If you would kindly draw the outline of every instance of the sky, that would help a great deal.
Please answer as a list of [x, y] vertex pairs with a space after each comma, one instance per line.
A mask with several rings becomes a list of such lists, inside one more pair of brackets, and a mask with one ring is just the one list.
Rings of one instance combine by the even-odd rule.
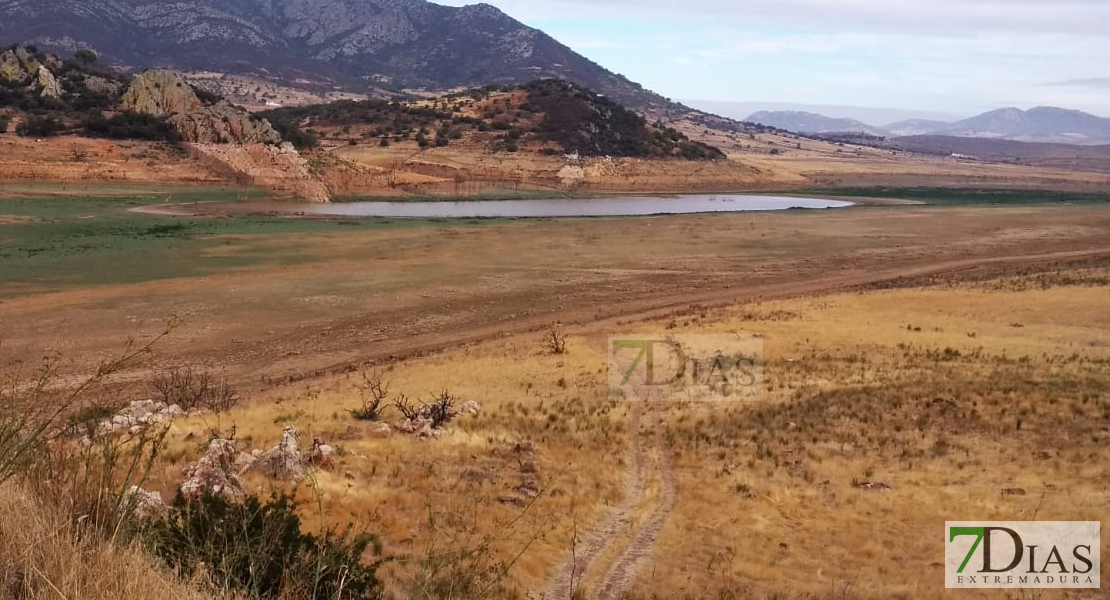
[[[910, 109], [928, 114], [969, 116], [1000, 107], [1048, 105], [1079, 109], [1110, 118], [1110, 0], [486, 0], [522, 22], [541, 29], [587, 57], [667, 97], [685, 101], [796, 103], [807, 105], [838, 105]], [[460, 7], [474, 0], [435, 0]]]

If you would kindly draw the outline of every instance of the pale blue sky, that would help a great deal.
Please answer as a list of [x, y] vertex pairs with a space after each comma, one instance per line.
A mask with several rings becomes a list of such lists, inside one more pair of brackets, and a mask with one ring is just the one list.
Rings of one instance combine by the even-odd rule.
[[[541, 29], [593, 60], [671, 98], [742, 102], [765, 101], [905, 108], [966, 116], [1002, 106], [1056, 105], [1110, 116], [1110, 0], [685, 0], [489, 0], [493, 4], [527, 24]], [[444, 4], [461, 5], [474, 2], [446, 0]]]

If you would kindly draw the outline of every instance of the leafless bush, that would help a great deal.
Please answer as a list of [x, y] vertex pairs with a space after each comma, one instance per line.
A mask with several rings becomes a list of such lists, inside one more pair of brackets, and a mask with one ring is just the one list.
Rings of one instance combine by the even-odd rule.
[[219, 412], [225, 412], [237, 406], [240, 400], [238, 393], [229, 383], [226, 378], [217, 378], [209, 371], [192, 367], [176, 367], [156, 374], [150, 381], [150, 387], [158, 396], [161, 401], [168, 405], [176, 404], [186, 411], [201, 408]]
[[546, 347], [550, 353], [558, 355], [566, 354], [566, 336], [559, 324], [556, 323], [551, 325], [545, 339], [545, 343]]
[[417, 406], [413, 403], [404, 395], [399, 395], [392, 405], [401, 413], [401, 415], [406, 420], [414, 420], [421, 417], [421, 407]]
[[82, 148], [76, 144], [72, 144], [70, 150], [71, 158], [73, 162], [86, 162], [89, 157], [88, 151]]
[[434, 397], [431, 403], [426, 405], [428, 416], [432, 421], [432, 427], [437, 429], [448, 423], [456, 417], [458, 413], [455, 407], [455, 400], [445, 388], [439, 395]]
[[427, 419], [431, 421], [431, 427], [438, 430], [459, 415], [455, 405], [455, 399], [448, 390], [443, 390], [440, 394], [433, 396], [432, 401], [428, 403], [423, 403], [418, 406], [402, 395], [394, 402], [394, 406], [406, 420]]
[[384, 382], [380, 373], [367, 374], [362, 373], [363, 383], [359, 387], [362, 403], [360, 408], [349, 411], [355, 419], [365, 421], [379, 421], [388, 405], [387, 401], [389, 397], [389, 384]]

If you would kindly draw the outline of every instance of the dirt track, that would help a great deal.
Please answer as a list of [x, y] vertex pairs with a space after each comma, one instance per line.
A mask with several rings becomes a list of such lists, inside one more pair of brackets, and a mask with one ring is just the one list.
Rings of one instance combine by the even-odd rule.
[[96, 287], [16, 298], [0, 303], [1, 359], [31, 358], [48, 349], [58, 351], [77, 371], [119, 351], [128, 339], [149, 340], [172, 314], [184, 322], [157, 350], [168, 360], [205, 362], [225, 369], [232, 377], [255, 384], [301, 379], [370, 362], [382, 362], [515, 333], [539, 330], [554, 322], [612, 330], [637, 317], [689, 311], [692, 306], [732, 303], [881, 284], [894, 280], [965, 271], [967, 276], [1009, 272], [1035, 262], [1065, 261], [1110, 255], [1110, 206], [996, 208], [874, 207], [847, 210], [651, 218], [519, 222], [467, 228], [430, 228], [308, 236], [304, 235], [227, 239], [223, 252], [294, 253], [299, 261], [226, 271], [215, 275], [128, 285]]

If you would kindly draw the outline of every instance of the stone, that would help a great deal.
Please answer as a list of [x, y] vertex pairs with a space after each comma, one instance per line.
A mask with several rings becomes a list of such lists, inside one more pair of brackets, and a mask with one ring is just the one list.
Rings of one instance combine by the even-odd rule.
[[156, 519], [165, 515], [168, 509], [160, 493], [153, 491], [148, 491], [138, 486], [132, 486], [124, 496], [124, 507], [131, 511], [133, 515], [141, 521]]
[[292, 427], [285, 427], [282, 439], [278, 445], [263, 453], [250, 465], [248, 471], [261, 473], [271, 478], [290, 481], [295, 481], [301, 479], [305, 476], [305, 465], [300, 453], [296, 429]]
[[244, 488], [242, 479], [232, 470], [238, 455], [233, 440], [218, 438], [214, 438], [210, 443], [204, 455], [196, 462], [186, 466], [183, 470], [184, 480], [178, 489], [185, 498], [194, 500], [208, 493], [228, 499], [235, 498], [243, 493]]
[[324, 470], [328, 470], [334, 467], [333, 456], [335, 452], [334, 448], [319, 438], [314, 438], [313, 443], [313, 448], [309, 456], [309, 463], [316, 467]]
[[478, 415], [481, 409], [480, 404], [475, 401], [468, 401], [461, 404], [458, 409], [458, 415]]
[[378, 438], [384, 438], [392, 436], [393, 431], [392, 427], [385, 423], [378, 423], [370, 432], [370, 436]]
[[44, 98], [54, 98], [56, 99], [61, 97], [61, 89], [55, 77], [45, 66], [40, 65], [37, 72], [37, 83], [40, 91], [40, 95]]

